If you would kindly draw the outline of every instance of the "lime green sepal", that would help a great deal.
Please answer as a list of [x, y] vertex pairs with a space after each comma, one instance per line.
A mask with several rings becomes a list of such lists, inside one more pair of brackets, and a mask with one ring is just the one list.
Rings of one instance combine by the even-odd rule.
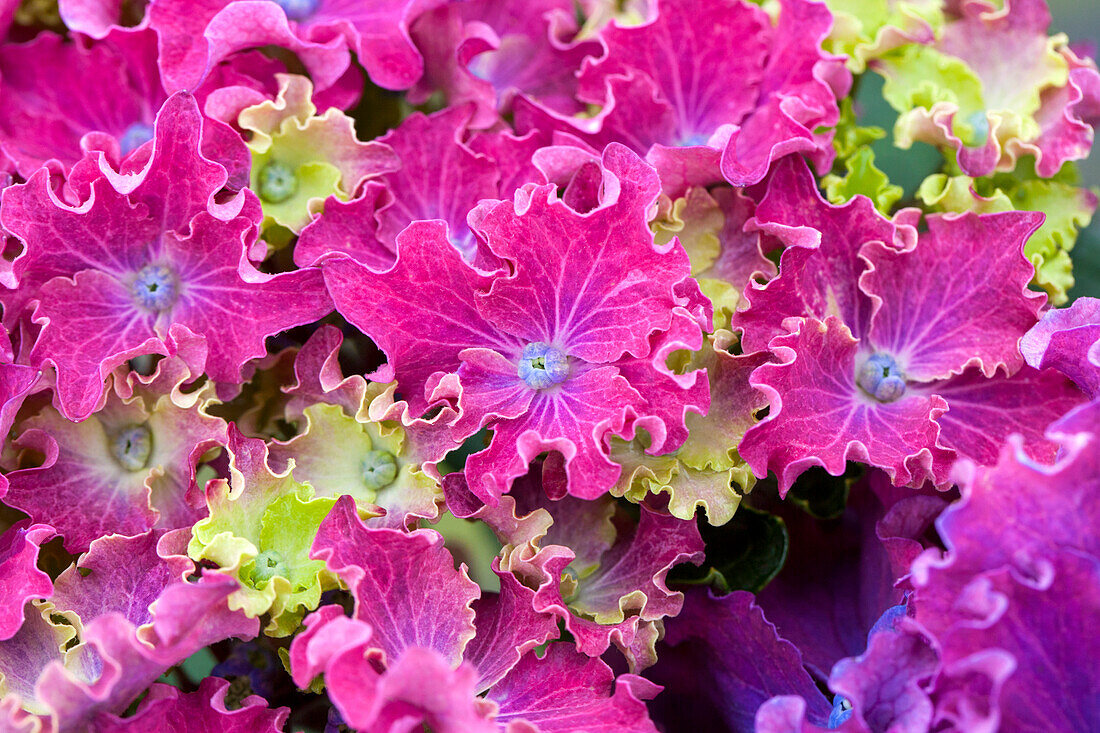
[[[335, 503], [334, 498], [313, 498], [310, 487], [298, 484], [285, 477], [276, 477], [267, 487], [247, 486], [234, 498], [229, 495], [229, 486], [223, 481], [214, 483], [208, 492], [211, 514], [193, 526], [187, 554], [195, 561], [208, 560], [219, 566], [214, 572], [234, 576], [242, 586], [229, 597], [229, 607], [252, 617], [269, 614], [269, 622], [264, 630], [267, 635], [279, 637], [290, 635], [298, 626], [305, 612], [317, 607], [322, 591], [338, 587], [338, 579], [326, 569], [323, 563], [309, 558], [309, 551], [321, 522]], [[255, 578], [257, 556], [277, 552], [282, 563], [279, 572], [269, 578]]]
[[826, 4], [833, 15], [833, 27], [823, 46], [826, 51], [848, 56], [847, 66], [854, 74], [862, 73], [871, 59], [877, 58], [887, 51], [905, 43], [918, 32], [933, 33], [943, 26], [943, 0], [826, 0]]
[[860, 194], [871, 199], [877, 209], [884, 214], [889, 214], [892, 208], [903, 196], [903, 188], [890, 183], [889, 177], [874, 165], [874, 151], [869, 147], [865, 147], [843, 161], [847, 171], [843, 177], [831, 173], [821, 180], [828, 200], [834, 204], [843, 204]]

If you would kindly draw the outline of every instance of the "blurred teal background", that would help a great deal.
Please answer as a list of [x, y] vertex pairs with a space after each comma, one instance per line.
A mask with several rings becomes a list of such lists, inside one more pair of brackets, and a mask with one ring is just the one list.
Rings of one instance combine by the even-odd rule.
[[[1100, 5], [1094, 0], [1050, 0], [1049, 4], [1053, 15], [1052, 31], [1067, 33], [1072, 43], [1084, 42], [1094, 44], [1100, 43]], [[1081, 234], [1072, 255], [1075, 267], [1076, 285], [1070, 293], [1071, 297], [1089, 296], [1100, 297], [1100, 215], [1097, 215], [1090, 226]], [[1091, 187], [1100, 186], [1100, 156], [1095, 150], [1089, 159], [1078, 164], [1083, 184]]]
[[[877, 164], [888, 174], [892, 182], [902, 186], [908, 199], [925, 177], [939, 170], [943, 159], [933, 147], [919, 143], [905, 151], [895, 148], [888, 137], [873, 144]], [[1097, 44], [1100, 40], [1100, 0], [1047, 0], [1053, 15], [1051, 33], [1065, 32], [1072, 42]], [[1069, 294], [1071, 299], [1083, 296], [1100, 297], [1100, 213], [1088, 228], [1081, 233], [1072, 254], [1076, 284]], [[861, 80], [857, 95], [861, 124], [878, 126], [890, 131], [897, 116], [881, 97], [882, 78], [869, 72]], [[1100, 155], [1095, 150], [1089, 159], [1077, 163], [1083, 186], [1100, 189]]]

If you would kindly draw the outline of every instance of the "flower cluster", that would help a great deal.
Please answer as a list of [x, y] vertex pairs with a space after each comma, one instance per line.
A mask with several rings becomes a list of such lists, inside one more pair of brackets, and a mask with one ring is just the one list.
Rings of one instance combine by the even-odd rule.
[[[1099, 202], [1075, 177], [1100, 121], [1100, 73], [1091, 57], [1050, 31], [1044, 0], [61, 0], [0, 2], [0, 611], [0, 732], [52, 733], [147, 731], [308, 732], [797, 731], [1095, 730], [1100, 711], [1100, 298], [1071, 298], [1073, 244]], [[943, 165], [907, 191], [876, 166], [874, 141], [886, 137], [902, 150], [919, 141], [940, 151]], [[892, 132], [860, 124], [874, 102], [897, 113]]]

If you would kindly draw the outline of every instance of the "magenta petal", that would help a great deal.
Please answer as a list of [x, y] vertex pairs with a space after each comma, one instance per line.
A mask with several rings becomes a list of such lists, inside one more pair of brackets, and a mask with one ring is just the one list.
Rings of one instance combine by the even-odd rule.
[[829, 679], [830, 689], [849, 700], [854, 709], [854, 716], [870, 730], [927, 731], [933, 717], [933, 705], [926, 690], [929, 680], [938, 668], [939, 659], [929, 641], [903, 620], [900, 632], [887, 630], [871, 634], [866, 651], [858, 657], [841, 660], [834, 666]]
[[1100, 640], [1093, 631], [1100, 614], [1100, 562], [1093, 556], [1062, 550], [1051, 555], [1037, 578], [1021, 577], [1008, 569], [981, 575], [972, 582], [957, 602], [954, 624], [939, 635], [944, 667], [935, 692], [942, 716], [962, 729], [991, 725], [1004, 730], [1086, 730], [1096, 722], [1100, 707], [1095, 694], [1100, 677], [1093, 660], [1100, 651]]
[[109, 31], [113, 27], [120, 24], [122, 8], [125, 0], [58, 0], [58, 10], [61, 18], [66, 28], [96, 38], [103, 38]]
[[478, 586], [469, 579], [464, 568], [455, 571], [453, 558], [443, 545], [443, 537], [432, 530], [419, 530], [409, 533], [398, 530], [367, 528], [359, 518], [352, 497], [342, 496], [320, 527], [310, 556], [325, 561], [331, 571], [341, 576], [356, 599], [355, 617], [369, 624], [373, 631], [370, 646], [381, 651], [391, 665], [409, 648], [418, 647], [432, 650], [451, 663], [461, 661], [464, 649], [475, 632], [472, 602], [479, 597]]
[[192, 733], [280, 733], [290, 712], [287, 708], [269, 709], [265, 700], [259, 696], [251, 695], [236, 703], [232, 710], [228, 707], [226, 699], [230, 684], [228, 680], [208, 676], [202, 680], [197, 691], [183, 694], [178, 688], [163, 684], [154, 684], [133, 715], [123, 718], [103, 713], [95, 718], [95, 730], [101, 733], [126, 733], [156, 730], [174, 730]]
[[392, 199], [386, 187], [378, 181], [367, 181], [358, 197], [345, 202], [332, 195], [324, 202], [324, 215], [316, 217], [304, 227], [294, 248], [294, 262], [300, 267], [306, 267], [314, 264], [324, 255], [331, 252], [345, 253], [372, 270], [382, 272], [392, 267], [396, 258], [396, 243], [380, 239], [376, 212], [389, 204]]
[[[605, 103], [606, 83], [613, 76], [624, 76], [634, 71], [653, 81], [656, 92], [675, 114], [673, 129], [658, 137], [651, 135], [652, 141], [669, 145], [700, 145], [722, 125], [739, 122], [752, 110], [764, 70], [772, 34], [771, 23], [765, 13], [751, 4], [737, 0], [717, 2], [698, 0], [662, 0], [654, 21], [638, 26], [611, 25], [600, 35], [607, 52], [598, 60], [585, 66], [579, 80], [579, 95], [588, 102]], [[616, 93], [616, 103], [630, 108], [632, 101]], [[734, 47], [738, 48], [737, 55], [727, 52]]]
[[1067, 375], [1091, 398], [1100, 397], [1100, 299], [1090, 298], [1080, 298], [1067, 308], [1049, 310], [1043, 317], [1021, 340], [1020, 348], [1028, 364], [1038, 369], [1052, 367]]
[[1058, 446], [1044, 435], [1046, 428], [1057, 419], [1084, 402], [1084, 396], [1069, 380], [1053, 368], [1040, 371], [1025, 366], [1009, 378], [999, 374], [987, 380], [974, 368], [946, 381], [929, 384], [923, 391], [928, 394], [936, 394], [947, 401], [950, 410], [937, 418], [943, 443], [969, 459], [988, 465], [996, 464], [1000, 453], [1009, 435], [1016, 434], [1022, 436], [1024, 449], [1033, 460], [1048, 463], [1054, 462]]
[[779, 17], [767, 63], [759, 88], [756, 108], [730, 137], [722, 155], [721, 170], [726, 179], [736, 186], [752, 185], [763, 179], [774, 162], [794, 152], [808, 152], [819, 170], [827, 170], [833, 160], [832, 132], [818, 133], [816, 129], [834, 127], [839, 116], [836, 98], [846, 96], [851, 85], [851, 76], [845, 67], [843, 57], [828, 56], [821, 51], [821, 44], [832, 27], [832, 15], [824, 4], [803, 0], [781, 0]]
[[450, 240], [464, 253], [472, 253], [474, 246], [473, 237], [466, 223], [466, 215], [480, 200], [497, 198], [499, 174], [493, 161], [472, 151], [462, 140], [472, 110], [468, 106], [452, 107], [427, 117], [418, 113], [405, 118], [399, 127], [379, 139], [383, 143], [390, 145], [401, 161], [401, 170], [385, 175], [385, 183], [392, 196], [392, 203], [378, 212], [378, 236], [383, 242], [396, 248], [396, 237], [409, 223], [419, 220], [441, 219], [447, 223]]
[[739, 591], [720, 597], [701, 587], [688, 592], [682, 614], [668, 622], [666, 637], [659, 650], [659, 661], [646, 675], [666, 688], [652, 704], [654, 719], [671, 729], [748, 731], [753, 729], [753, 720], [757, 709], [773, 695], [798, 695], [807, 701], [809, 718], [822, 725], [828, 717], [830, 706], [802, 665], [802, 660], [797, 647], [779, 636], [750, 593]]
[[0, 583], [5, 591], [0, 603], [0, 641], [12, 638], [23, 624], [25, 604], [33, 598], [48, 598], [53, 590], [53, 583], [48, 575], [36, 567], [41, 544], [50, 539], [55, 533], [54, 529], [44, 524], [31, 524], [29, 520], [24, 520], [11, 527], [0, 536]]
[[648, 336], [655, 330], [668, 329], [674, 287], [689, 273], [688, 259], [679, 244], [657, 248], [647, 224], [647, 211], [657, 197], [659, 183], [652, 169], [622, 145], [608, 145], [603, 154], [606, 188], [618, 196], [584, 217], [552, 199], [552, 186], [535, 187], [525, 199], [497, 204], [482, 217], [476, 228], [496, 255], [515, 264], [514, 274], [495, 278], [488, 293], [478, 294], [478, 308], [485, 318], [502, 330], [529, 342], [555, 343], [572, 355], [590, 362], [611, 362], [626, 353], [641, 357], [648, 353]]
[[488, 278], [466, 264], [447, 238], [445, 225], [440, 222], [417, 222], [405, 229], [398, 238], [398, 259], [391, 269], [379, 274], [350, 259], [338, 258], [324, 260], [322, 265], [325, 281], [339, 312], [376, 342], [388, 358], [388, 363], [374, 377], [381, 380], [397, 379], [401, 393], [417, 417], [430, 407], [424, 390], [433, 374], [458, 370], [460, 352], [465, 348], [497, 345], [497, 330], [480, 315], [474, 301], [475, 288], [487, 285]]
[[149, 25], [157, 31], [160, 52], [158, 61], [166, 88], [171, 91], [196, 88], [202, 83], [209, 72], [233, 53], [256, 47], [280, 46], [295, 53], [306, 67], [317, 89], [324, 89], [334, 84], [347, 71], [350, 61], [346, 39], [340, 33], [329, 33], [317, 41], [300, 38], [292, 31], [282, 10], [274, 3], [243, 3], [230, 0], [154, 0], [147, 11]]
[[443, 656], [431, 649], [412, 647], [380, 674], [370, 667], [360, 648], [340, 654], [328, 665], [325, 678], [330, 694], [346, 722], [357, 729], [391, 733], [408, 732], [410, 724], [421, 724], [438, 733], [493, 733], [499, 729], [487, 719], [490, 708], [475, 695], [476, 670], [464, 663], [455, 669]]
[[40, 371], [31, 367], [15, 364], [0, 364], [0, 436], [8, 434], [16, 418], [18, 412], [24, 400], [31, 392], [39, 381]]
[[789, 244], [780, 261], [780, 274], [765, 285], [750, 282], [743, 295], [750, 305], [734, 316], [733, 327], [743, 330], [742, 344], [745, 351], [765, 351], [771, 338], [788, 330], [782, 325], [785, 318], [811, 315], [823, 320], [830, 314], [839, 316], [857, 338], [865, 337], [872, 305], [858, 284], [867, 264], [858, 256], [865, 242], [876, 241], [892, 245], [898, 237], [898, 227], [878, 213], [869, 199], [859, 196], [841, 207], [828, 204], [818, 191], [815, 180], [803, 161], [793, 156], [779, 164], [769, 180], [766, 196], [756, 208], [755, 219], [757, 228]]
[[320, 6], [313, 16], [302, 21], [300, 28], [306, 28], [311, 38], [326, 38], [334, 31], [338, 31], [347, 37], [349, 46], [355, 51], [359, 61], [366, 69], [372, 81], [383, 88], [396, 90], [410, 88], [423, 74], [423, 60], [409, 33], [409, 28], [419, 15], [443, 4], [444, 0], [377, 0], [368, 4], [354, 0], [331, 0]]
[[1066, 548], [1100, 557], [1100, 543], [1094, 530], [1100, 519], [1100, 454], [1096, 450], [1096, 436], [1067, 436], [1066, 451], [1052, 467], [1034, 463], [1022, 451], [1020, 438], [1010, 438], [995, 466], [979, 467], [963, 461], [955, 471], [955, 478], [962, 488], [963, 498], [938, 519], [937, 527], [951, 553], [948, 559], [940, 559], [937, 551], [928, 551], [913, 564], [914, 576], [922, 581], [939, 568], [946, 568], [952, 576], [965, 580], [982, 571], [1007, 566], [1015, 567], [1020, 575], [1034, 575], [1034, 563], [1058, 548]]
[[[94, 43], [68, 42], [53, 33], [43, 33], [27, 44], [7, 44], [0, 53], [0, 75], [3, 79], [6, 103], [0, 111], [0, 147], [24, 178], [28, 178], [48, 160], [57, 160], [66, 171], [82, 157], [85, 135], [119, 139], [133, 126], [150, 126], [167, 95], [161, 85], [156, 56], [156, 34], [150, 30], [115, 28]], [[112, 139], [117, 154], [119, 144]], [[123, 157], [132, 150], [122, 149]]]
[[573, 111], [580, 107], [575, 99], [576, 73], [585, 57], [599, 55], [601, 45], [595, 40], [566, 42], [578, 33], [573, 6], [566, 0], [481, 0], [449, 5], [422, 16], [413, 29], [413, 37], [425, 57], [425, 75], [411, 96], [416, 103], [435, 87], [443, 90], [452, 106], [473, 101], [479, 106], [474, 122], [477, 127], [491, 126], [498, 116], [497, 109], [507, 110], [516, 92], [528, 93], [554, 109]]
[[544, 733], [558, 732], [563, 733], [580, 730], [614, 733], [643, 733], [657, 730], [650, 720], [644, 700], [653, 696], [659, 689], [644, 679], [626, 673], [616, 679], [611, 669], [603, 661], [578, 654], [569, 643], [552, 643], [540, 657], [534, 652], [528, 652], [500, 683], [493, 687], [486, 698], [500, 705], [495, 721], [509, 730], [528, 730], [525, 723]]
[[[512, 375], [510, 385], [515, 396], [511, 407], [522, 405], [523, 412], [511, 419], [506, 412], [492, 423], [494, 435], [488, 448], [468, 457], [465, 470], [470, 489], [482, 500], [493, 503], [507, 490], [512, 480], [526, 473], [530, 462], [540, 453], [550, 450], [559, 452], [565, 460], [570, 493], [583, 498], [595, 498], [606, 492], [617, 481], [621, 468], [609, 459], [604, 443], [606, 434], [622, 432], [628, 410], [642, 405], [639, 395], [613, 366], [592, 369], [568, 380], [553, 394], [536, 393]], [[471, 378], [471, 398], [464, 392], [459, 403], [465, 410], [499, 409], [492, 398], [503, 393], [489, 388], [488, 379]], [[459, 377], [465, 380], [466, 368], [465, 363]], [[509, 361], [513, 375], [516, 367]], [[499, 372], [496, 379], [504, 381]]]
[[177, 583], [169, 586], [157, 600], [152, 625], [138, 629], [128, 620], [115, 613], [100, 616], [85, 626], [82, 638], [89, 645], [82, 652], [85, 657], [96, 653], [102, 661], [101, 672], [94, 680], [79, 680], [59, 664], [48, 666], [40, 676], [36, 689], [39, 698], [55, 712], [60, 730], [77, 729], [87, 724], [98, 711], [121, 713], [135, 697], [166, 670], [205, 646], [230, 637], [251, 638], [259, 631], [258, 619], [246, 619], [242, 613], [229, 611], [225, 598], [237, 588], [236, 581], [218, 576], [207, 576], [197, 583]]
[[44, 326], [30, 356], [38, 367], [53, 364], [57, 373], [56, 395], [59, 406], [67, 416], [76, 419], [91, 415], [102, 396], [104, 380], [109, 373], [132, 357], [152, 353], [166, 353], [154, 327], [154, 317], [135, 308], [129, 287], [104, 272], [84, 269], [72, 279], [54, 278], [39, 290], [40, 300], [33, 317]]
[[798, 475], [811, 465], [821, 465], [834, 476], [842, 474], [848, 460], [863, 461], [884, 469], [896, 485], [919, 485], [927, 479], [942, 485], [955, 454], [941, 444], [936, 419], [947, 409], [947, 403], [937, 395], [906, 394], [895, 402], [881, 403], [864, 394], [855, 382], [856, 360], [859, 343], [836, 317], [830, 316], [824, 323], [812, 318], [801, 320], [797, 332], [773, 339], [772, 348], [780, 362], [760, 366], [750, 378], [750, 384], [766, 393], [771, 406], [767, 418], [748, 429], [738, 451], [760, 478], [773, 469], [779, 478], [780, 491], [784, 495]]
[[860, 251], [871, 267], [858, 282], [875, 303], [868, 337], [880, 349], [896, 357], [910, 380], [929, 381], [961, 373], [968, 366], [978, 366], [987, 377], [999, 370], [1012, 374], [1023, 362], [1016, 342], [1035, 322], [1046, 297], [1026, 289], [1035, 269], [1022, 253], [1025, 241], [1042, 224], [1042, 216], [1029, 211], [982, 215], [968, 214], [951, 218], [935, 215], [926, 218], [928, 231], [920, 234], [916, 248], [902, 252], [883, 243], [870, 243]]
[[86, 624], [95, 618], [108, 613], [117, 613], [138, 627], [153, 620], [151, 606], [171, 584], [180, 582], [194, 570], [194, 563], [184, 554], [189, 531], [183, 530], [167, 535], [162, 531], [152, 531], [132, 537], [113, 535], [99, 538], [91, 543], [89, 551], [57, 577], [51, 601], [59, 611], [72, 611]]
[[512, 671], [526, 653], [558, 635], [557, 621], [552, 614], [535, 612], [534, 607], [535, 591], [524, 586], [515, 575], [499, 568], [500, 561], [497, 557], [493, 562], [493, 569], [500, 579], [501, 591], [495, 594], [485, 594], [474, 603], [476, 635], [465, 650], [464, 660], [476, 668], [479, 675], [477, 689], [481, 691], [491, 688]]

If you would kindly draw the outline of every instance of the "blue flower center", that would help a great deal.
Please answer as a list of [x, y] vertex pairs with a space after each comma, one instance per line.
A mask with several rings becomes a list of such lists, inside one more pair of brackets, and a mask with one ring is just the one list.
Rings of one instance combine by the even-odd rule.
[[267, 550], [260, 553], [256, 558], [250, 575], [253, 585], [258, 586], [263, 584], [278, 576], [287, 577], [288, 569], [285, 559], [281, 553], [276, 550]]
[[366, 454], [362, 462], [363, 481], [366, 487], [373, 491], [378, 491], [392, 483], [396, 478], [398, 471], [396, 459], [392, 453], [380, 450], [372, 450]]
[[261, 199], [267, 203], [278, 204], [291, 198], [298, 191], [298, 181], [295, 171], [288, 165], [272, 160], [261, 169], [258, 180], [258, 192]]
[[834, 699], [833, 706], [828, 719], [827, 724], [827, 729], [836, 729], [853, 716], [853, 709], [849, 700], [841, 695], [837, 695]]
[[278, 5], [283, 9], [288, 19], [296, 21], [301, 21], [307, 19], [315, 13], [320, 3], [320, 0], [275, 0]]
[[110, 450], [117, 463], [128, 472], [136, 472], [146, 467], [152, 451], [152, 436], [150, 430], [145, 425], [133, 425], [125, 428], [113, 437], [110, 443]]
[[857, 369], [856, 382], [863, 391], [879, 402], [887, 403], [895, 401], [904, 395], [906, 387], [903, 374], [894, 358], [887, 354], [877, 353], [872, 355]]
[[677, 143], [681, 146], [701, 146], [706, 145], [710, 135], [708, 134], [707, 134], [697, 132], [689, 134], [684, 134]]
[[987, 113], [983, 110], [972, 113], [965, 120], [966, 124], [970, 126], [973, 131], [970, 137], [969, 147], [981, 147], [987, 144], [990, 132], [990, 126]]
[[118, 139], [121, 154], [125, 156], [140, 146], [152, 139], [155, 131], [151, 125], [141, 122], [136, 122], [127, 128]]
[[570, 371], [569, 359], [564, 352], [557, 348], [542, 342], [533, 342], [524, 347], [518, 366], [518, 375], [531, 389], [542, 389], [562, 383], [568, 378]]
[[140, 270], [131, 285], [131, 293], [138, 305], [147, 310], [160, 312], [169, 309], [177, 300], [179, 293], [178, 281], [174, 273], [167, 266], [150, 264]]

